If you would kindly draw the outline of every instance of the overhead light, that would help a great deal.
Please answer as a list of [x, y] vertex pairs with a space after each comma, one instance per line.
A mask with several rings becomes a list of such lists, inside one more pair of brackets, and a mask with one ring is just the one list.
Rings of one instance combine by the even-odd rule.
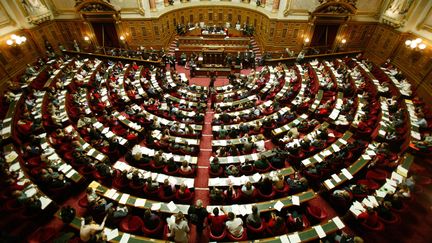
[[124, 36], [120, 36], [120, 40], [123, 40], [121, 41], [125, 40], [125, 37]]
[[305, 38], [304, 42], [307, 43], [311, 40], [309, 38]]
[[344, 44], [346, 43], [346, 39], [342, 39], [341, 43], [342, 41], [342, 44]]
[[411, 43], [410, 47], [412, 48], [416, 48], [417, 46], [417, 41], [416, 43], [415, 41]]
[[91, 40], [90, 39], [88, 36], [84, 36], [84, 40], [87, 41]]
[[11, 44], [12, 46], [14, 42], [12, 41], [14, 40], [9, 39], [6, 41], [7, 45], [11, 46]]
[[422, 50], [426, 48], [426, 44], [422, 43], [421, 44], [420, 43], [418, 47], [420, 47], [418, 48]]
[[418, 38], [414, 41], [419, 44], [420, 43], [422, 42], [422, 39], [420, 38]]
[[410, 40], [406, 40], [405, 43], [408, 47], [410, 45], [412, 41]]

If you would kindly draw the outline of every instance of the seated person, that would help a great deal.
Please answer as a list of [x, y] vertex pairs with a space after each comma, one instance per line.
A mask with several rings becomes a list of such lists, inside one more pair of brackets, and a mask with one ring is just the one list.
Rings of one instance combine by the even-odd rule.
[[154, 214], [150, 209], [146, 209], [144, 212], [144, 216], [143, 219], [144, 225], [147, 229], [152, 230], [157, 228], [160, 223], [161, 219], [158, 215]]
[[246, 181], [246, 184], [242, 186], [241, 190], [244, 195], [248, 197], [252, 197], [255, 190], [255, 188], [249, 180], [247, 183]]
[[227, 216], [224, 211], [222, 206], [222, 209], [221, 207], [223, 214], [219, 215], [219, 208], [215, 207], [213, 210], [213, 214], [210, 214], [208, 218], [209, 225], [211, 226], [210, 229], [213, 235], [214, 235], [218, 236], [222, 234], [225, 228], [225, 221], [227, 220]]
[[261, 218], [260, 214], [256, 205], [253, 205], [252, 208], [252, 213], [248, 215], [246, 219], [246, 223], [254, 228], [259, 228], [261, 226], [262, 222], [261, 223]]
[[224, 198], [223, 191], [215, 187], [214, 187], [210, 190], [210, 194], [209, 196], [211, 201], [214, 202], [223, 202], [224, 200]]
[[180, 171], [187, 174], [187, 173], [191, 173], [192, 172], [192, 168], [187, 161], [183, 161], [181, 167], [180, 166]]
[[192, 193], [191, 192], [189, 188], [188, 188], [183, 182], [180, 186], [179, 190], [177, 191], [177, 195], [179, 199], [185, 199], [190, 197]]
[[232, 212], [229, 212], [228, 214], [228, 218], [225, 224], [228, 231], [228, 233], [229, 233], [235, 237], [239, 238], [240, 237], [243, 235], [244, 228], [243, 227], [243, 221], [241, 218], [237, 217], [234, 216], [236, 215]]
[[173, 195], [174, 195], [175, 189], [175, 187], [174, 186], [170, 184], [168, 179], [165, 179], [163, 185], [162, 183], [162, 188], [163, 194], [165, 197], [169, 197]]
[[269, 232], [273, 235], [280, 235], [285, 233], [286, 229], [286, 227], [284, 219], [282, 217], [278, 216], [273, 212], [272, 212], [269, 220], [267, 223], [267, 228]]

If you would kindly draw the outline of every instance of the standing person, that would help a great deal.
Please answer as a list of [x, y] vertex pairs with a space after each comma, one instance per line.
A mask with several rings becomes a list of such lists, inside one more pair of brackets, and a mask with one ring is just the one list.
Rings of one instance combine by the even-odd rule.
[[204, 208], [201, 200], [197, 200], [196, 204], [195, 206], [191, 206], [188, 211], [188, 214], [190, 217], [191, 222], [196, 225], [198, 234], [199, 233], [201, 233], [205, 226], [205, 219], [207, 218], [208, 214], [206, 208]]
[[[188, 232], [190, 231], [187, 220], [186, 219], [181, 211], [180, 212], [168, 219], [168, 227], [170, 231], [167, 236], [169, 237], [173, 237], [175, 242], [178, 243], [188, 243], [189, 237]], [[174, 217], [174, 219], [171, 218]]]
[[214, 73], [212, 73], [210, 77], [210, 82], [209, 87], [212, 88], [214, 87], [214, 84], [216, 80], [216, 77]]

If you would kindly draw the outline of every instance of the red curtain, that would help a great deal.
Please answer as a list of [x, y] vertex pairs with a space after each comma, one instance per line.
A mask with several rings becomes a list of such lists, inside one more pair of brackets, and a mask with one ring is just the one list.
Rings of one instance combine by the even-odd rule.
[[114, 23], [92, 23], [92, 25], [96, 38], [98, 42], [99, 46], [111, 47], [115, 47], [119, 48], [120, 46], [119, 40]]
[[311, 45], [312, 47], [316, 46], [321, 47], [331, 48], [333, 44], [339, 29], [340, 24], [334, 25], [319, 25], [319, 24], [315, 26], [314, 33], [311, 41]]

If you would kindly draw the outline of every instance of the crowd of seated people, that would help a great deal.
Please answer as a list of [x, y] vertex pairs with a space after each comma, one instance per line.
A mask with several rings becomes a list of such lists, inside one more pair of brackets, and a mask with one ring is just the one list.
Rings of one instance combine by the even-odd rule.
[[[183, 183], [174, 183], [166, 178], [162, 184], [139, 169], [147, 169], [152, 172], [184, 177], [193, 177], [196, 167], [186, 159], [168, 158], [163, 154], [198, 155], [198, 147], [179, 143], [174, 137], [200, 136], [201, 131], [194, 125], [203, 125], [208, 91], [191, 87], [173, 70], [169, 72], [157, 67], [143, 68], [133, 63], [129, 67], [120, 62], [103, 61], [101, 65], [93, 61], [77, 62], [62, 69], [62, 75], [54, 80], [46, 90], [43, 112], [50, 115], [41, 119], [37, 117], [40, 91], [32, 91], [24, 98], [17, 126], [23, 140], [22, 150], [24, 159], [39, 158], [31, 173], [38, 185], [54, 188], [70, 187], [72, 182], [59, 169], [60, 161], [47, 160], [42, 140], [37, 135], [47, 132], [50, 143], [59, 155], [68, 155], [74, 168], [92, 168], [91, 178], [113, 178], [105, 181], [106, 185], [134, 195], [159, 201], [188, 203], [192, 202], [194, 190]], [[391, 82], [385, 82], [374, 91], [374, 84], [359, 65], [349, 62], [343, 63], [335, 62], [334, 67], [341, 79], [335, 79], [328, 63], [318, 67], [323, 78], [318, 80], [314, 68], [307, 64], [303, 66], [306, 80], [301, 80], [292, 68], [287, 73], [281, 65], [274, 68], [275, 82], [268, 87], [271, 68], [265, 68], [257, 75], [245, 77], [243, 81], [236, 80], [231, 83], [233, 91], [223, 92], [213, 89], [210, 93], [219, 116], [212, 123], [220, 127], [213, 138], [222, 140], [239, 139], [245, 143], [215, 147], [209, 170], [212, 177], [238, 177], [245, 175], [262, 174], [258, 182], [246, 181], [240, 185], [217, 186], [210, 189], [211, 204], [232, 204], [243, 200], [247, 202], [259, 202], [303, 192], [308, 189], [311, 183], [320, 182], [334, 171], [348, 166], [360, 156], [370, 140], [349, 140], [346, 146], [326, 157], [323, 162], [302, 168], [300, 161], [331, 145], [341, 134], [337, 129], [322, 127], [322, 123], [334, 108], [337, 92], [341, 92], [345, 95], [342, 101], [342, 114], [349, 116], [348, 123], [358, 120], [358, 130], [371, 134], [377, 123], [384, 101], [388, 109], [387, 134], [377, 148], [376, 155], [369, 163], [368, 169], [394, 170], [398, 165], [399, 154], [394, 153], [393, 145], [405, 138], [407, 117], [403, 111], [402, 98], [395, 94]], [[245, 232], [250, 233], [250, 239], [281, 235], [289, 232], [300, 231], [308, 227], [310, 221], [301, 208], [259, 213], [256, 207], [252, 207], [252, 213], [247, 216], [239, 217], [231, 212], [222, 215], [216, 208], [208, 219], [213, 235], [222, 235], [225, 230], [230, 240], [244, 239]], [[203, 224], [207, 215], [196, 218], [191, 211], [185, 217], [181, 213], [169, 217], [147, 209], [140, 218], [147, 228], [152, 229], [166, 218], [170, 237], [179, 242], [188, 241], [189, 221], [198, 225]], [[86, 196], [92, 216], [100, 218], [108, 212], [108, 224], [119, 227], [126, 232], [121, 223], [137, 215], [136, 210], [101, 197], [90, 189]], [[290, 129], [276, 140], [281, 149], [272, 149], [273, 156], [260, 155], [267, 151], [265, 141], [269, 130], [294, 120], [311, 104], [318, 88], [324, 91], [323, 98], [315, 111], [306, 119]], [[372, 224], [377, 215], [387, 220], [391, 219], [391, 207], [403, 207], [403, 198], [410, 197], [410, 189], [404, 184], [393, 194], [386, 197], [377, 208], [368, 210], [357, 218]], [[359, 181], [334, 191], [332, 197], [348, 203], [373, 193], [377, 186], [370, 182]], [[127, 162], [138, 167], [125, 171], [113, 168], [110, 162], [116, 162], [124, 153]], [[37, 196], [26, 198], [18, 192], [12, 192], [14, 196], [30, 208], [39, 208]], [[136, 122], [144, 128], [142, 133], [138, 133], [117, 116], [109, 113], [117, 109], [128, 120]], [[87, 150], [81, 148], [84, 143], [109, 156], [109, 161], [98, 159], [87, 154]], [[258, 153], [257, 159], [246, 159], [239, 163], [218, 163], [227, 156], [236, 157]], [[358, 94], [367, 102], [361, 107], [362, 115], [356, 119], [355, 108], [358, 104], [350, 98]], [[94, 126], [95, 120], [114, 132], [115, 138], [109, 139]], [[285, 168], [293, 164], [298, 172], [288, 175], [263, 173]], [[301, 88], [308, 99], [298, 105], [288, 103]], [[428, 123], [421, 109], [417, 109], [418, 126], [425, 131]], [[250, 97], [255, 91], [260, 95], [237, 106], [227, 104]], [[61, 113], [64, 98], [70, 120], [65, 124]], [[263, 227], [263, 234], [254, 236], [255, 232], [248, 227], [257, 228]], [[141, 146], [154, 151], [154, 155], [142, 154]], [[276, 97], [284, 86], [288, 86], [282, 99]], [[74, 133], [63, 129], [68, 123], [72, 124]], [[290, 111], [271, 116], [286, 106]], [[251, 110], [247, 115], [231, 115], [245, 110]], [[72, 85], [62, 86], [67, 78], [72, 80]], [[130, 142], [125, 146], [118, 143], [123, 138]], [[38, 72], [29, 67], [28, 75], [34, 75]], [[20, 190], [11, 180], [4, 182]], [[166, 238], [160, 230], [155, 238]], [[140, 229], [138, 234], [154, 237]], [[142, 99], [142, 105], [137, 107], [134, 101]], [[137, 96], [140, 85], [145, 91]], [[49, 126], [43, 123], [47, 118], [51, 119]], [[161, 119], [170, 120], [169, 124], [162, 123]], [[83, 225], [92, 225], [90, 218]], [[299, 146], [292, 145], [294, 140], [299, 141]], [[194, 112], [198, 115], [189, 116], [187, 112]], [[365, 61], [369, 69], [373, 69], [372, 65]], [[270, 106], [265, 105], [265, 101], [272, 101]], [[309, 133], [313, 133], [312, 139], [306, 137]], [[85, 174], [85, 169], [78, 169], [80, 173]], [[354, 72], [347, 72], [354, 65]], [[296, 78], [284, 79], [286, 75]], [[145, 142], [137, 145], [143, 137]], [[233, 129], [229, 125], [239, 125]], [[34, 134], [23, 138], [24, 134]], [[385, 98], [379, 100], [378, 94]], [[65, 98], [62, 91], [67, 91]]]

